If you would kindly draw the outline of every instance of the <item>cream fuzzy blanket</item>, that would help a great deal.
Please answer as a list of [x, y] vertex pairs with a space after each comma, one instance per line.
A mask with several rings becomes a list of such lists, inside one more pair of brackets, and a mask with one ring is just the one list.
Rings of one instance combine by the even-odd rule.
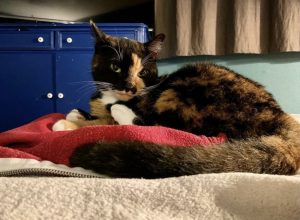
[[148, 219], [152, 220], [160, 219], [164, 220], [171, 219], [253, 219], [257, 220], [280, 219], [286, 220], [300, 219], [300, 176], [287, 176], [265, 175], [242, 173], [226, 173], [222, 174], [212, 174], [188, 176], [155, 180], [135, 179], [79, 178], [19, 177], [0, 177], [0, 219], [28, 220], [43, 219], [108, 219]]
[[[159, 220], [180, 219], [185, 220], [194, 219], [213, 220], [217, 219], [266, 220], [300, 220], [300, 175], [292, 176], [282, 176], [244, 173], [224, 173], [222, 174], [208, 174], [152, 180], [138, 179], [81, 178], [64, 177], [0, 177], [0, 220], [21, 220], [60, 219], [64, 220], [105, 219], [121, 220], [125, 219], [144, 220]], [[1, 158], [0, 163], [0, 176], [15, 175], [48, 175], [53, 173], [70, 176], [104, 177], [79, 168], [69, 168], [63, 165], [54, 164], [48, 161], [41, 161], [12, 158]]]

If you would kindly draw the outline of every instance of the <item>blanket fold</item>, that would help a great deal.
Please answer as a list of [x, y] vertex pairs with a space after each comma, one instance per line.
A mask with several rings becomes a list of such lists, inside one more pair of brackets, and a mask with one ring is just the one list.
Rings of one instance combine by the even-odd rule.
[[164, 144], [168, 144], [174, 146], [192, 146], [198, 144], [205, 146], [222, 143], [226, 140], [225, 136], [221, 134], [216, 137], [199, 136], [189, 133], [169, 128], [158, 126], [146, 126], [124, 125], [106, 125], [85, 127], [72, 131], [64, 131], [54, 132], [50, 129], [57, 120], [65, 118], [63, 114], [49, 114], [21, 127], [4, 132], [0, 134], [0, 158], [23, 158], [39, 160], [47, 160], [59, 164], [69, 165], [69, 159], [74, 150], [80, 145], [90, 143], [102, 141], [137, 141], [150, 142]]

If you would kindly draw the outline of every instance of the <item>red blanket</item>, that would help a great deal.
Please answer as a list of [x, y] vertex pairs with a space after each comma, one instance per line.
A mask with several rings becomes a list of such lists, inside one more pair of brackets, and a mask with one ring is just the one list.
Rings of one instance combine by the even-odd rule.
[[122, 125], [110, 125], [85, 127], [72, 131], [64, 131], [54, 132], [50, 129], [57, 120], [65, 118], [63, 114], [51, 114], [40, 118], [30, 123], [15, 129], [0, 133], [0, 158], [24, 158], [40, 160], [48, 160], [58, 164], [62, 164], [69, 165], [69, 158], [75, 148], [85, 143], [88, 143], [100, 141], [117, 141], [132, 140], [165, 144], [177, 146], [191, 146], [197, 144], [207, 145], [225, 142], [226, 138], [223, 134], [215, 137], [198, 136], [185, 132], [169, 128], [156, 126], [144, 126]]

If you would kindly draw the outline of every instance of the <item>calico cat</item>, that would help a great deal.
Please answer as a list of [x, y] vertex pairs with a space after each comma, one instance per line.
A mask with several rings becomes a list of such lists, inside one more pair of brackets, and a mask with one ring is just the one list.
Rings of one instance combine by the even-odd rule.
[[126, 101], [132, 98], [141, 92], [145, 92], [145, 88], [149, 88], [159, 82], [157, 68], [155, 61], [165, 36], [162, 34], [157, 35], [152, 41], [144, 44], [131, 40], [123, 38], [115, 38], [105, 34], [91, 21], [91, 27], [96, 39], [95, 52], [92, 63], [92, 72], [98, 92], [90, 99], [90, 114], [79, 109], [74, 109], [66, 116], [66, 120], [61, 120], [54, 124], [53, 131], [66, 130], [72, 130], [83, 126], [96, 125], [117, 124], [111, 115], [110, 106], [118, 101]]
[[99, 91], [91, 100], [91, 115], [75, 110], [68, 114], [67, 120], [58, 121], [54, 126], [54, 130], [65, 130], [93, 124], [124, 124], [159, 125], [178, 129], [196, 134], [203, 134], [209, 136], [214, 136], [222, 132], [229, 138], [228, 142], [207, 148], [201, 146], [179, 147], [132, 141], [122, 142], [104, 142], [92, 143], [79, 147], [73, 154], [69, 161], [72, 166], [78, 166], [115, 177], [131, 177], [158, 178], [205, 173], [236, 172], [244, 172], [278, 174], [295, 174], [299, 168], [300, 158], [300, 125], [292, 118], [282, 110], [271, 94], [266, 91], [263, 86], [224, 67], [212, 64], [204, 63], [190, 64], [163, 78], [158, 78], [155, 61], [165, 35], [158, 35], [151, 41], [145, 44], [130, 40], [110, 37], [92, 24], [96, 37], [95, 53], [93, 61], [93, 75], [96, 83], [99, 87]]

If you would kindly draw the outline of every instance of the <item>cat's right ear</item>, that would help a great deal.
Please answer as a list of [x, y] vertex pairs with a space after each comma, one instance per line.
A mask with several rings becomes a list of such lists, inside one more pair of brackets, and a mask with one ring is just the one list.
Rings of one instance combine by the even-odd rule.
[[91, 20], [90, 21], [91, 28], [93, 32], [97, 42], [103, 42], [103, 43], [108, 41], [109, 40], [109, 36], [105, 34], [102, 30], [98, 28], [96, 24]]
[[152, 55], [152, 56], [155, 60], [158, 56], [158, 53], [161, 51], [163, 42], [164, 42], [165, 36], [165, 35], [161, 33], [161, 34], [156, 35], [152, 40], [146, 43], [145, 44], [146, 47]]

